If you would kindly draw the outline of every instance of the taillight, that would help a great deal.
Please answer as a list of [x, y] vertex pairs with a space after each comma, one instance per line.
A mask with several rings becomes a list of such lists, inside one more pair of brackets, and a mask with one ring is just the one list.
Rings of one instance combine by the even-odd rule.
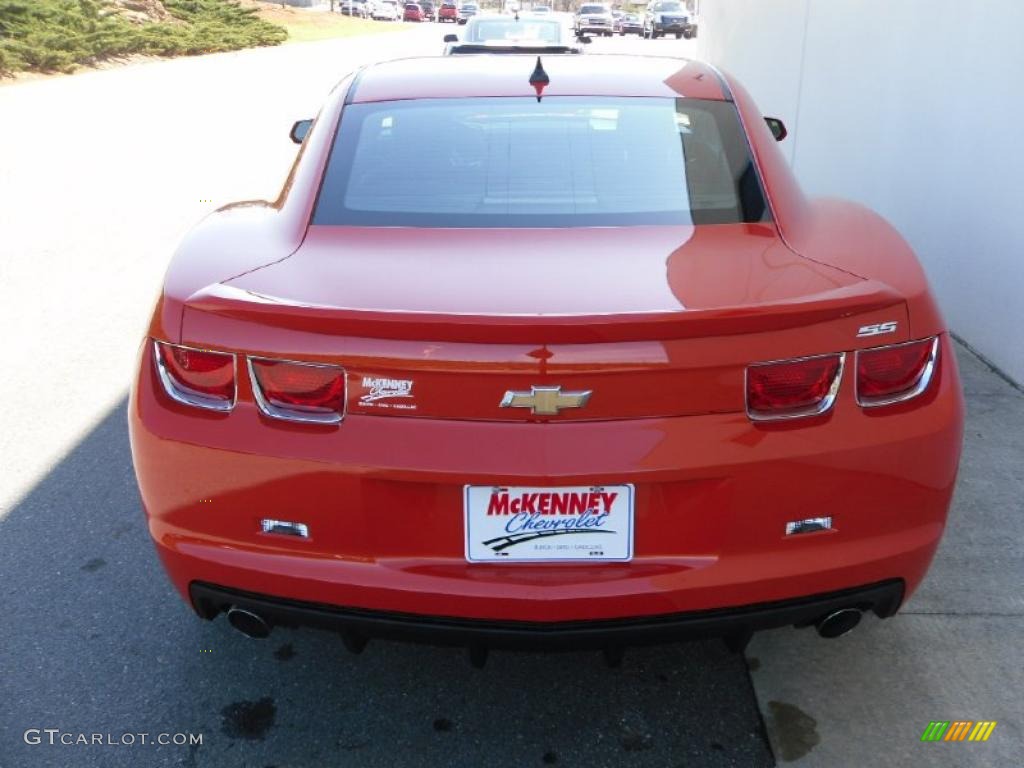
[[921, 394], [928, 388], [934, 372], [939, 348], [939, 338], [934, 338], [856, 352], [856, 390], [858, 403], [864, 407], [882, 406], [908, 400]]
[[229, 411], [234, 407], [236, 396], [235, 367], [235, 354], [216, 352], [155, 341], [154, 347], [157, 370], [164, 389], [171, 398], [179, 402], [196, 407], [220, 411]]
[[261, 411], [270, 417], [289, 420], [322, 423], [338, 423], [344, 415], [346, 392], [344, 368], [332, 365], [294, 362], [249, 357], [249, 366], [254, 394]]
[[758, 364], [748, 367], [746, 377], [746, 402], [748, 415], [754, 420], [770, 420], [821, 415], [832, 407], [839, 389], [845, 356], [840, 353], [792, 360]]

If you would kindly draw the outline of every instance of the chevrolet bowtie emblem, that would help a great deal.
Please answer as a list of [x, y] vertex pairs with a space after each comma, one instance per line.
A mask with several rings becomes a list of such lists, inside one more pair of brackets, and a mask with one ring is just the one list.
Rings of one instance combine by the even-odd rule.
[[587, 402], [591, 394], [591, 390], [583, 391], [562, 392], [560, 386], [550, 387], [544, 387], [532, 386], [530, 392], [507, 391], [499, 406], [505, 408], [530, 408], [534, 415], [557, 415], [560, 409], [583, 407]]

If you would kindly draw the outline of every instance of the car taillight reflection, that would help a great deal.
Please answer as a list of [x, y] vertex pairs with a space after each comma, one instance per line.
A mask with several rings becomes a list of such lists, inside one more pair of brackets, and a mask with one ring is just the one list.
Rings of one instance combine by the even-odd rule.
[[832, 407], [839, 389], [845, 356], [841, 353], [813, 357], [753, 365], [747, 368], [746, 385], [746, 403], [748, 416], [754, 420], [770, 420], [813, 416], [825, 413]]
[[938, 355], [938, 337], [930, 339], [860, 351], [856, 355], [856, 384], [857, 402], [864, 407], [874, 407], [902, 402], [926, 392], [934, 373]]
[[236, 399], [235, 354], [218, 352], [155, 341], [154, 350], [158, 374], [165, 391], [172, 399], [191, 406], [218, 411], [228, 411], [233, 408]]
[[338, 366], [323, 364], [306, 363], [249, 357], [249, 367], [255, 400], [261, 411], [268, 416], [284, 420], [324, 423], [339, 423], [344, 415], [346, 392], [344, 369]]

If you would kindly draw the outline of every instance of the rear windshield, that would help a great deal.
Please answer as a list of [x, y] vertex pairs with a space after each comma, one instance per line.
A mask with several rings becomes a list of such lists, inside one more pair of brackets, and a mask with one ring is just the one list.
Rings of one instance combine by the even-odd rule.
[[607, 13], [608, 11], [607, 7], [600, 5], [583, 5], [580, 9], [579, 13], [584, 14], [598, 14]]
[[470, 22], [471, 26], [463, 39], [467, 42], [481, 42], [497, 40], [535, 41], [556, 43], [560, 41], [561, 33], [561, 25], [558, 21], [534, 20], [493, 19], [481, 17], [477, 17], [480, 21]]
[[535, 97], [411, 100], [346, 105], [314, 212], [313, 223], [325, 225], [443, 227], [543, 227], [762, 222], [770, 215], [734, 105], [726, 102], [694, 99], [560, 96], [536, 101]]

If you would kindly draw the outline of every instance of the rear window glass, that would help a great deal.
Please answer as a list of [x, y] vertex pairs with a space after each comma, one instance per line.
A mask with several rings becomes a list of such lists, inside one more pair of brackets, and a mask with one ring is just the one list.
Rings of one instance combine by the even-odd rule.
[[600, 5], [583, 5], [580, 9], [579, 13], [584, 14], [600, 14], [607, 13], [608, 11], [607, 7]]
[[470, 21], [471, 25], [464, 38], [467, 42], [481, 42], [499, 40], [559, 42], [561, 37], [561, 26], [558, 21], [488, 19], [475, 22]]
[[543, 98], [430, 99], [346, 105], [312, 220], [324, 225], [448, 227], [518, 227], [617, 226], [639, 224], [708, 224], [764, 221], [769, 214], [734, 105], [726, 102], [691, 99], [563, 97]]

